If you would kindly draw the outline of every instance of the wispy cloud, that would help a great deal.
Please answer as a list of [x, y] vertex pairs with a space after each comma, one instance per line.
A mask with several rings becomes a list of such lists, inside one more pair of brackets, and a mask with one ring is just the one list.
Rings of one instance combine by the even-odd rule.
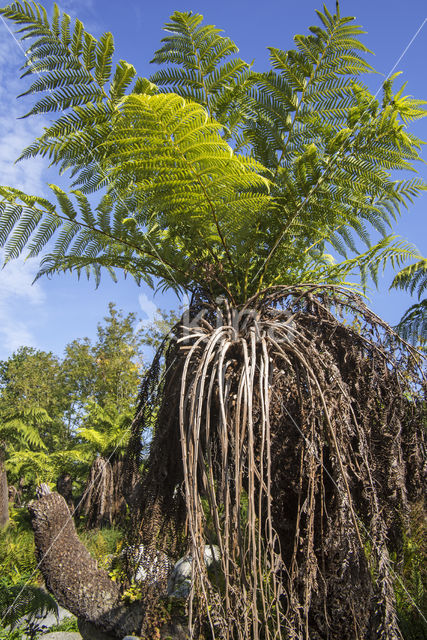
[[152, 322], [156, 317], [158, 313], [158, 306], [151, 300], [150, 300], [146, 294], [142, 293], [138, 297], [140, 308], [146, 317], [140, 324], [143, 326], [147, 324]]
[[[16, 187], [30, 194], [42, 195], [45, 189], [46, 180], [43, 175], [43, 162], [39, 160], [31, 160], [16, 164], [14, 162], [24, 148], [29, 145], [42, 130], [43, 118], [26, 119], [22, 120], [17, 119], [25, 112], [25, 104], [16, 100], [16, 96], [24, 90], [25, 85], [19, 81], [19, 68], [24, 60], [23, 54], [2, 22], [0, 22], [0, 184]], [[36, 346], [35, 329], [43, 309], [45, 295], [40, 283], [32, 285], [39, 263], [38, 259], [25, 260], [21, 258], [9, 263], [0, 273], [0, 357], [4, 358], [21, 345]], [[3, 264], [3, 255], [0, 249], [0, 265]]]
[[[45, 298], [45, 293], [39, 283], [32, 284], [38, 268], [38, 259], [25, 260], [21, 258], [9, 263], [0, 273], [0, 357], [4, 357], [21, 345], [36, 346], [36, 340], [33, 334], [33, 329], [38, 313], [42, 309]], [[3, 255], [0, 251], [0, 262], [2, 262]]]
[[25, 101], [19, 103], [15, 97], [24, 91], [26, 85], [19, 81], [19, 68], [25, 60], [23, 53], [2, 22], [0, 22], [0, 184], [13, 186], [31, 194], [42, 194], [44, 188], [43, 169], [44, 162], [40, 159], [29, 160], [18, 164], [13, 164], [25, 147], [29, 145], [41, 132], [44, 123], [43, 118], [19, 119], [25, 112]]

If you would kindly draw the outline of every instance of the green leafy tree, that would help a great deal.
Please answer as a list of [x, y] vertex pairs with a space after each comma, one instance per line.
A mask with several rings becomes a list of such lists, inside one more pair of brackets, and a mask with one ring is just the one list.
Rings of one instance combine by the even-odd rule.
[[50, 353], [29, 347], [21, 347], [7, 360], [0, 362], [0, 416], [29, 411], [36, 407], [42, 409], [51, 417], [51, 421], [43, 430], [40, 435], [47, 447], [51, 450], [59, 445], [63, 446], [64, 442], [69, 438], [63, 419], [63, 414], [68, 402], [62, 380], [61, 362], [59, 358]]
[[[11, 425], [7, 432], [24, 435], [26, 427], [45, 444], [40, 448], [35, 441], [28, 441], [25, 450], [18, 446], [8, 447], [7, 469], [14, 483], [27, 486], [29, 495], [40, 481], [54, 483], [60, 473], [69, 473], [76, 481], [83, 482], [96, 454], [111, 454], [116, 444], [97, 450], [81, 446], [81, 430], [86, 429], [102, 442], [105, 437], [110, 443], [109, 429], [115, 430], [114, 442], [124, 440], [118, 450], [122, 452], [127, 440], [126, 435], [134, 409], [141, 374], [142, 360], [141, 350], [143, 338], [136, 330], [137, 319], [135, 314], [124, 314], [111, 303], [108, 314], [98, 326], [97, 338], [94, 344], [88, 339], [76, 340], [66, 346], [63, 360], [50, 353], [26, 347], [20, 348], [7, 360], [0, 363], [0, 416], [4, 424]], [[40, 416], [50, 416], [49, 420], [27, 421], [35, 413]], [[4, 484], [4, 493], [7, 506], [7, 488]], [[12, 421], [10, 415], [19, 416]]]
[[75, 340], [66, 346], [62, 369], [68, 396], [70, 400], [69, 419], [73, 424], [75, 429], [82, 425], [80, 420], [84, 419], [86, 402], [90, 399], [97, 403], [101, 408], [108, 408], [119, 413], [132, 411], [134, 406], [143, 365], [142, 346], [141, 338], [137, 331], [137, 318], [135, 313], [124, 315], [122, 311], [116, 309], [114, 303], [109, 303], [109, 313], [104, 319], [104, 323], [98, 323], [96, 342], [92, 343], [89, 339]]
[[[115, 279], [117, 269], [149, 284], [184, 291], [191, 296], [190, 310], [174, 333], [177, 339], [161, 347], [143, 383], [127, 461], [138, 468], [144, 431], [155, 413], [156, 425], [133, 527], [148, 545], [183, 540], [188, 532], [193, 560], [203, 567], [204, 542], [213, 540], [220, 546], [223, 581], [215, 592], [204, 571], [197, 572], [191, 604], [197, 611], [194, 624], [202, 634], [206, 617], [214, 636], [265, 638], [330, 636], [333, 640], [375, 636], [390, 639], [399, 636], [388, 544], [392, 533], [397, 547], [406, 497], [419, 491], [419, 447], [407, 458], [410, 443], [420, 442], [418, 404], [407, 400], [419, 383], [416, 354], [400, 351], [401, 345], [353, 294], [335, 287], [376, 276], [387, 261], [398, 267], [409, 258], [420, 259], [415, 249], [387, 232], [396, 217], [426, 185], [404, 173], [415, 168], [422, 142], [407, 129], [412, 121], [425, 115], [425, 102], [403, 95], [404, 87], [394, 92], [395, 76], [386, 80], [380, 101], [367, 90], [361, 77], [370, 70], [354, 19], [323, 9], [309, 35], [296, 35], [294, 50], [270, 49], [270, 69], [256, 73], [237, 56], [237, 46], [196, 13], [175, 11], [166, 27], [167, 34], [152, 61], [162, 67], [149, 80], [137, 77], [135, 68], [123, 60], [113, 67], [114, 43], [110, 32], [97, 39], [55, 6], [51, 21], [41, 5], [25, 2], [6, 6], [0, 13], [18, 25], [23, 38], [31, 41], [23, 71], [37, 76], [25, 94], [37, 97], [28, 115], [50, 113], [53, 121], [20, 157], [42, 156], [70, 176], [71, 194], [51, 184], [52, 201], [7, 186], [0, 188], [0, 236], [7, 262], [25, 251], [31, 257], [42, 255], [38, 277], [66, 270], [99, 278], [104, 269]], [[105, 344], [100, 360], [117, 390], [122, 380], [108, 370], [112, 360]], [[94, 209], [87, 195], [98, 192], [100, 200]], [[401, 377], [397, 363], [404, 362], [406, 377]], [[356, 315], [357, 323], [348, 323], [348, 314]], [[214, 531], [206, 526], [206, 508]]]

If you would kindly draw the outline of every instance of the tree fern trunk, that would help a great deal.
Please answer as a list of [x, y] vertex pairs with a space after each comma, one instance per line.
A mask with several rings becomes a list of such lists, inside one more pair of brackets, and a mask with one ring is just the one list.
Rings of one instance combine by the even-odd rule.
[[[136, 631], [141, 619], [136, 607], [124, 606], [120, 601], [120, 594], [118, 585], [110, 579], [106, 571], [98, 568], [96, 562], [79, 539], [67, 505], [63, 497], [56, 493], [49, 493], [31, 504], [29, 508], [32, 518], [37, 556], [47, 587], [61, 605], [83, 620], [91, 622], [100, 630], [119, 638]], [[138, 607], [142, 610], [141, 602]]]
[[86, 486], [78, 511], [80, 515], [84, 516], [87, 528], [110, 527], [113, 523], [114, 483], [113, 470], [109, 460], [99, 456], [94, 461], [91, 467]]
[[4, 462], [5, 462], [4, 450], [0, 443], [0, 529], [5, 527], [9, 521], [8, 498], [8, 485], [6, 471]]

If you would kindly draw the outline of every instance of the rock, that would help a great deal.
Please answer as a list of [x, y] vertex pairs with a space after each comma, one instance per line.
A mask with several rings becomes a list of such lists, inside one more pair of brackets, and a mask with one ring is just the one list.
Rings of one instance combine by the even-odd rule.
[[[189, 596], [192, 584], [192, 556], [188, 555], [178, 560], [174, 566], [171, 574], [168, 580], [168, 596], [182, 599], [186, 599]], [[205, 545], [204, 550], [204, 560], [206, 568], [208, 569], [220, 561], [220, 548], [216, 545]]]
[[47, 634], [50, 627], [56, 626], [61, 623], [64, 619], [69, 618], [75, 618], [71, 612], [64, 608], [58, 605], [58, 614], [56, 615], [51, 612], [48, 613], [27, 615], [20, 619], [19, 624], [24, 624], [29, 621], [32, 620], [37, 623], [40, 627], [43, 627]]
[[125, 640], [140, 640], [140, 638], [136, 636], [126, 636], [122, 639]]
[[39, 640], [82, 640], [82, 636], [77, 632], [61, 632], [53, 632], [49, 633], [39, 636]]
[[78, 627], [83, 640], [117, 640], [116, 636], [110, 635], [97, 629], [93, 624], [86, 620], [78, 618]]

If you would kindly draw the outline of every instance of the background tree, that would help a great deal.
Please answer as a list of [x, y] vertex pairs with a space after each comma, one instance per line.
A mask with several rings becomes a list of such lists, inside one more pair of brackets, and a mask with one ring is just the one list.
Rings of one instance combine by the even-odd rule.
[[46, 352], [27, 347], [19, 348], [8, 360], [0, 362], [0, 419], [9, 425], [11, 415], [27, 417], [36, 411], [50, 419], [33, 424], [45, 447], [9, 448], [7, 466], [13, 482], [24, 485], [30, 495], [38, 481], [54, 482], [60, 473], [67, 473], [80, 483], [84, 482], [90, 467], [97, 455], [114, 456], [115, 482], [118, 488], [122, 485], [119, 476], [120, 458], [127, 441], [143, 365], [143, 348], [150, 330], [146, 326], [145, 333], [138, 331], [136, 314], [124, 314], [110, 302], [108, 314], [98, 326], [96, 339], [93, 343], [87, 338], [75, 340], [66, 346], [63, 359]]
[[62, 368], [65, 387], [70, 403], [67, 418], [74, 432], [83, 425], [87, 426], [85, 407], [88, 401], [94, 402], [102, 409], [108, 409], [119, 414], [133, 411], [143, 366], [143, 337], [136, 331], [138, 321], [135, 313], [124, 315], [122, 311], [116, 309], [114, 303], [109, 303], [109, 314], [104, 317], [104, 322], [98, 324], [96, 342], [92, 343], [88, 338], [75, 340], [66, 346]]
[[[148, 550], [155, 540], [177, 555], [189, 546], [196, 566], [193, 603], [200, 632], [207, 618], [213, 636], [240, 638], [317, 637], [345, 638], [376, 636], [396, 638], [398, 630], [388, 543], [398, 548], [408, 499], [420, 492], [420, 403], [409, 400], [420, 385], [417, 355], [404, 349], [396, 336], [353, 295], [334, 286], [357, 277], [364, 282], [388, 261], [397, 266], [418, 252], [386, 232], [395, 217], [425, 187], [419, 179], [396, 179], [396, 172], [415, 168], [421, 143], [408, 129], [409, 122], [425, 115], [424, 102], [393, 91], [393, 77], [385, 81], [380, 101], [365, 88], [361, 77], [371, 69], [364, 57], [367, 51], [351, 18], [318, 11], [320, 25], [295, 38], [295, 50], [270, 49], [270, 70], [258, 74], [236, 56], [237, 46], [196, 13], [175, 12], [166, 26], [168, 33], [153, 60], [163, 68], [149, 80], [137, 78], [135, 68], [121, 60], [113, 70], [114, 44], [110, 33], [97, 40], [55, 7], [51, 23], [42, 7], [24, 2], [1, 10], [32, 41], [23, 73], [39, 74], [26, 93], [42, 94], [28, 114], [62, 112], [21, 156], [49, 156], [54, 166], [70, 171], [72, 194], [51, 185], [55, 203], [3, 186], [0, 231], [7, 262], [26, 249], [32, 257], [44, 253], [38, 276], [64, 271], [85, 272], [99, 280], [101, 270], [121, 269], [140, 281], [185, 291], [192, 297], [186, 331], [159, 351], [143, 383], [130, 446], [129, 464], [139, 468], [142, 436], [155, 411], [156, 425], [132, 530], [141, 532]], [[205, 541], [220, 545], [223, 583], [215, 590], [202, 568]], [[100, 202], [94, 210], [86, 194], [100, 191]], [[371, 237], [379, 232], [384, 238], [372, 245]]]
[[48, 449], [63, 447], [70, 437], [63, 420], [63, 415], [68, 403], [66, 392], [63, 386], [61, 364], [60, 359], [52, 353], [39, 350], [29, 347], [20, 347], [8, 360], [0, 362], [0, 417], [11, 413], [19, 414], [36, 407], [44, 410], [51, 419], [50, 424], [38, 425], [41, 430], [40, 436]]

